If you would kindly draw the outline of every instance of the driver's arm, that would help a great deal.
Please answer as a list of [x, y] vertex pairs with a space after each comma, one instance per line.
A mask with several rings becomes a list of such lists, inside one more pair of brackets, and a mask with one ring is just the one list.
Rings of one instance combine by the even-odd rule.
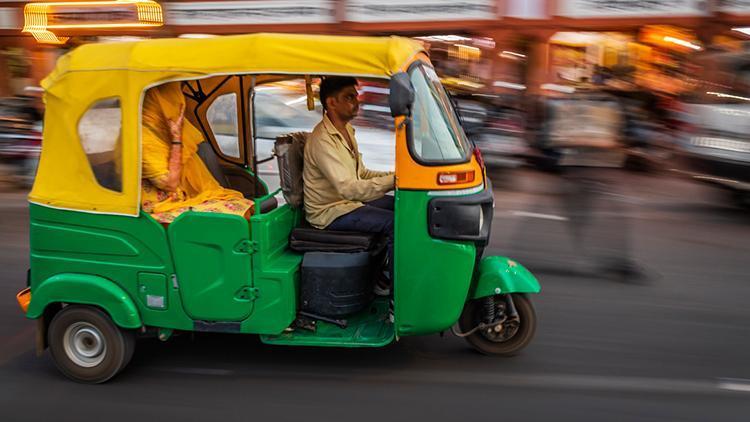
[[385, 174], [362, 180], [354, 177], [339, 160], [339, 157], [328, 148], [315, 148], [312, 155], [318, 168], [321, 172], [337, 191], [342, 198], [352, 201], [368, 202], [379, 198], [389, 191], [393, 189], [395, 184], [395, 176], [392, 174]]
[[359, 163], [358, 167], [359, 169], [359, 177], [362, 179], [370, 179], [385, 176], [394, 175], [395, 173], [391, 171], [381, 171], [371, 170], [367, 168], [362, 160], [362, 154], [360, 153], [358, 157]]

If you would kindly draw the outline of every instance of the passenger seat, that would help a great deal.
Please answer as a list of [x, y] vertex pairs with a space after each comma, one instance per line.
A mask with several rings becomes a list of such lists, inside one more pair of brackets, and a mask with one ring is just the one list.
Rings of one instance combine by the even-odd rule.
[[[229, 189], [233, 189], [227, 178], [215, 153], [212, 146], [207, 142], [203, 142], [199, 144], [197, 153], [215, 179], [218, 181], [221, 186]], [[270, 212], [278, 206], [278, 202], [275, 197], [270, 197], [262, 202], [260, 205], [260, 213], [263, 214]], [[255, 198], [247, 198], [251, 200]]]

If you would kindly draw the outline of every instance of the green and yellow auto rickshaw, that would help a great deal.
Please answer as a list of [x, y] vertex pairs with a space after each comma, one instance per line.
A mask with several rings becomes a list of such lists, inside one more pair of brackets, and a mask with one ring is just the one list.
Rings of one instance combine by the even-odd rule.
[[[30, 268], [27, 285], [16, 297], [28, 318], [37, 320], [37, 348], [40, 353], [48, 347], [59, 370], [76, 381], [95, 383], [109, 380], [129, 363], [138, 337], [151, 335], [165, 341], [175, 332], [193, 331], [256, 334], [267, 344], [344, 347], [382, 347], [404, 336], [431, 334], [451, 329], [485, 354], [512, 355], [524, 348], [534, 336], [536, 319], [528, 294], [540, 292], [538, 281], [524, 267], [508, 258], [482, 255], [490, 236], [494, 201], [479, 151], [465, 138], [457, 116], [420, 43], [404, 38], [256, 34], [200, 39], [161, 39], [80, 46], [60, 59], [55, 70], [43, 81], [46, 107], [42, 153], [34, 187], [30, 194]], [[275, 146], [284, 197], [269, 191], [260, 155], [261, 118], [272, 107], [268, 94], [298, 81], [304, 94], [283, 104], [308, 103], [307, 113], [321, 119], [314, 105], [315, 80], [330, 75], [346, 75], [388, 87], [389, 123], [396, 172], [393, 298], [372, 297], [372, 276], [379, 264], [378, 240], [362, 234], [329, 232], [306, 227], [303, 208], [294, 199], [294, 180], [299, 181], [299, 159], [288, 154], [305, 134], [274, 134]], [[186, 117], [206, 137], [198, 153], [217, 180], [255, 202], [252, 216], [187, 211], [169, 224], [161, 224], [141, 209], [142, 109], [146, 90], [168, 82], [180, 82], [187, 104]]]

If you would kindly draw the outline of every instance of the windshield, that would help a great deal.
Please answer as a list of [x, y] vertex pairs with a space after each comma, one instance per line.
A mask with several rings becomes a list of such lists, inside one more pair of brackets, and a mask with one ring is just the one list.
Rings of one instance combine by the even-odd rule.
[[410, 71], [410, 76], [415, 92], [411, 130], [410, 149], [417, 159], [421, 161], [437, 163], [456, 162], [463, 162], [468, 160], [471, 149], [448, 96], [433, 69], [425, 66], [417, 66]]

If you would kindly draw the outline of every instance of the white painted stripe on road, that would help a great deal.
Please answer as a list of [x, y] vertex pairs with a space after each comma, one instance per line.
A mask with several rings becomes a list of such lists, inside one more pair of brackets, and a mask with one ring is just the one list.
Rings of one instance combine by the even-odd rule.
[[523, 211], [514, 210], [509, 213], [514, 216], [521, 217], [535, 218], [551, 220], [558, 221], [568, 221], [568, 218], [563, 216], [551, 214], [546, 214], [538, 213]]
[[349, 382], [376, 382], [407, 384], [420, 383], [443, 384], [478, 385], [502, 388], [522, 388], [564, 390], [584, 390], [617, 393], [627, 392], [642, 393], [709, 395], [743, 393], [750, 393], [750, 380], [720, 378], [715, 380], [705, 379], [679, 379], [640, 377], [567, 374], [528, 374], [472, 373], [445, 371], [401, 371], [397, 374], [383, 374], [379, 372], [363, 371], [351, 371], [345, 375], [333, 373], [323, 373], [303, 367], [298, 370], [288, 371], [262, 369], [235, 371], [215, 368], [158, 367], [157, 371], [197, 375], [244, 377], [256, 379], [263, 377], [304, 379], [310, 381], [323, 379], [342, 380]]
[[750, 380], [744, 379], [720, 379], [719, 383], [718, 388], [725, 390], [731, 391], [744, 392], [750, 393]]
[[175, 367], [173, 368], [168, 368], [170, 372], [185, 374], [198, 375], [223, 376], [233, 375], [236, 373], [234, 371], [230, 370], [214, 368], [203, 368], [181, 367]]

